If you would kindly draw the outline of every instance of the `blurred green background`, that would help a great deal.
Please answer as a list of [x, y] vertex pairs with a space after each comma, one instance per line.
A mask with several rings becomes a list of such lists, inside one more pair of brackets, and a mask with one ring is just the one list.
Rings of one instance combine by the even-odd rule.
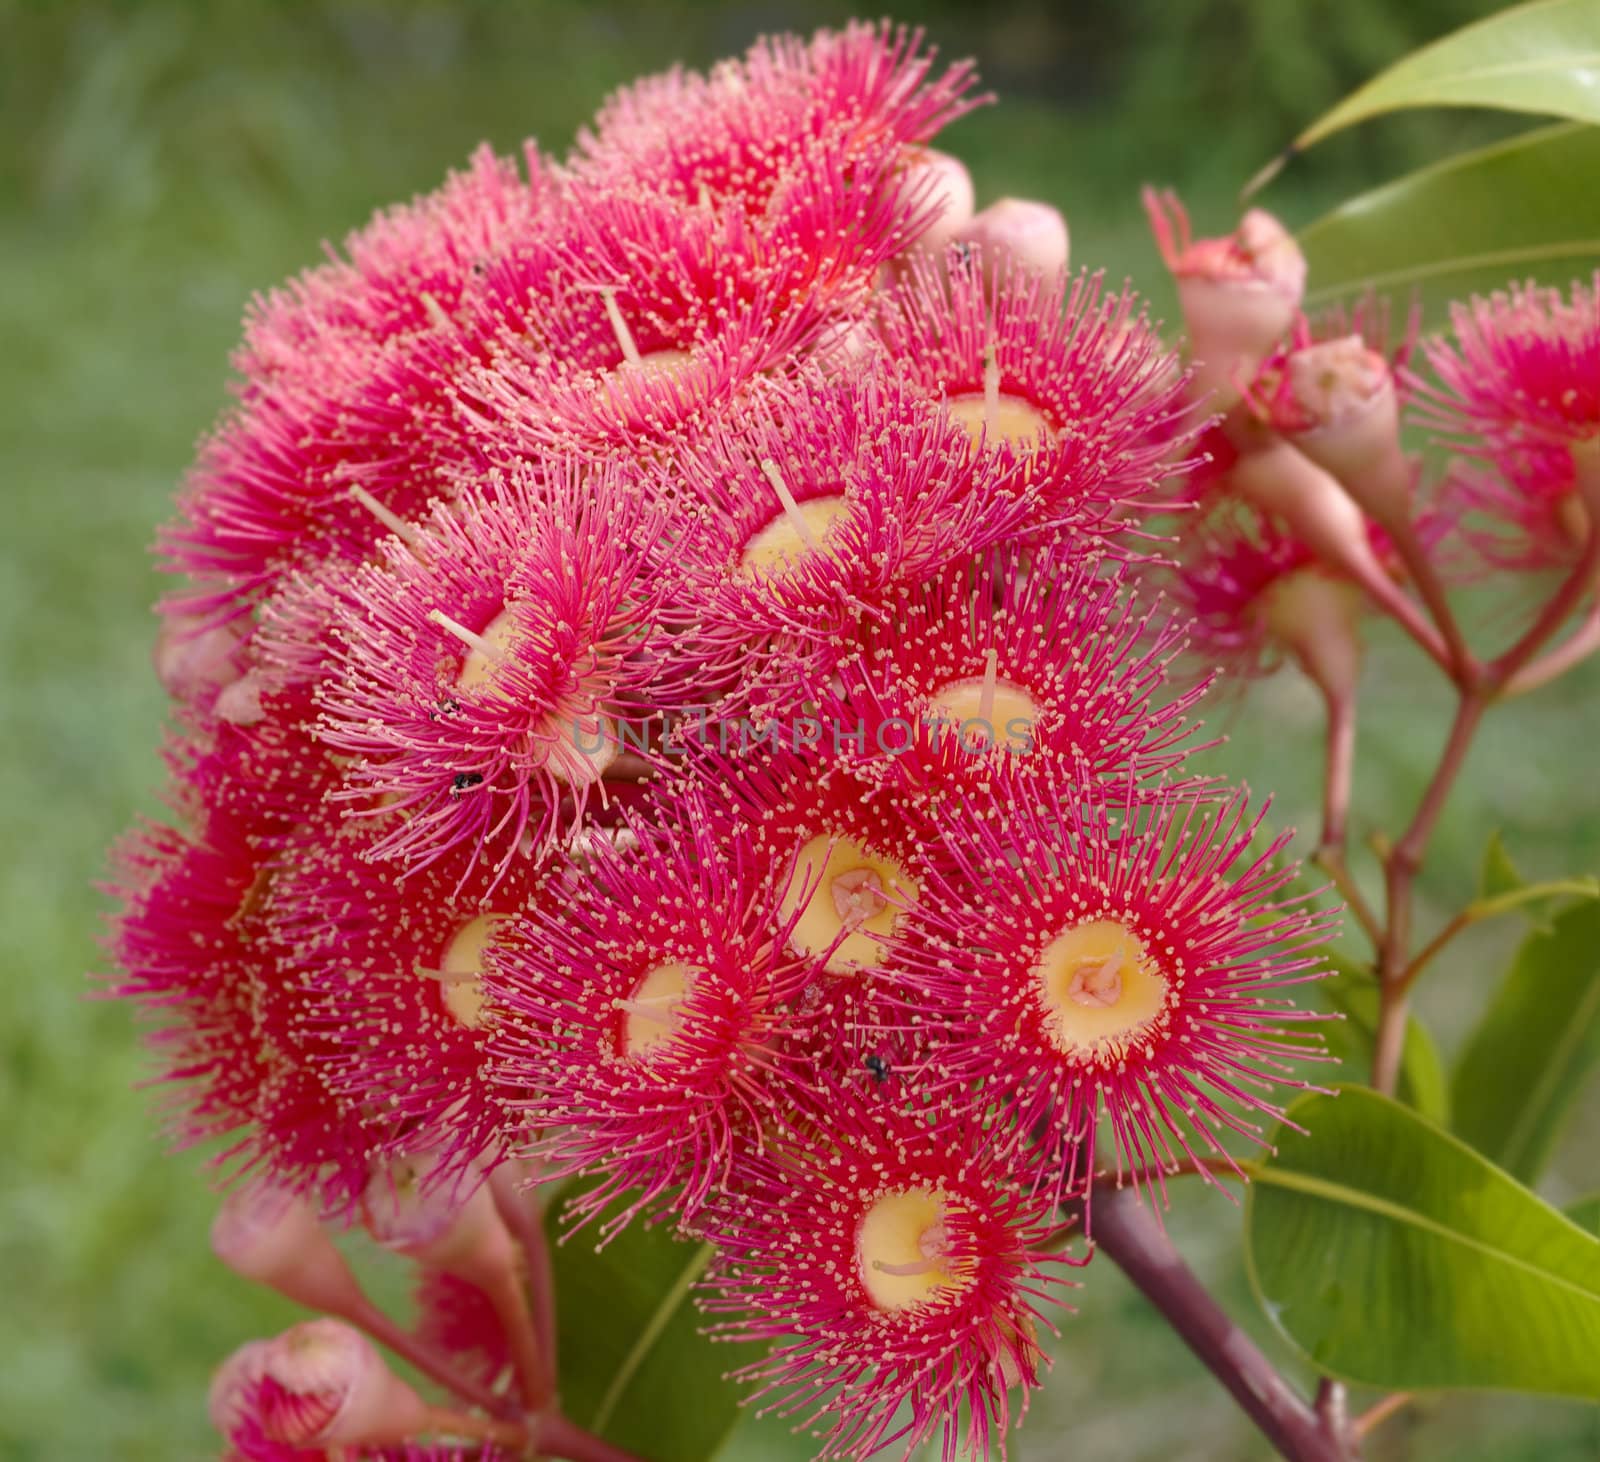
[[[0, 0], [0, 468], [5, 494], [0, 620], [5, 649], [0, 1014], [0, 1458], [181, 1460], [216, 1455], [203, 1413], [208, 1369], [238, 1342], [290, 1322], [288, 1307], [237, 1282], [210, 1258], [204, 1237], [212, 1206], [199, 1160], [161, 1152], [129, 1012], [88, 998], [104, 902], [91, 890], [107, 843], [136, 811], [154, 809], [162, 702], [147, 665], [156, 582], [145, 549], [197, 437], [223, 403], [226, 359], [246, 295], [309, 263], [378, 205], [430, 188], [483, 137], [506, 151], [530, 133], [558, 151], [611, 87], [675, 59], [702, 64], [770, 29], [808, 28], [849, 14], [835, 3], [611, 4], [24, 4]], [[904, 4], [899, 17], [926, 23], [947, 54], [975, 53], [1004, 104], [962, 122], [943, 142], [972, 166], [983, 202], [1008, 192], [1047, 198], [1070, 215], [1075, 261], [1130, 277], [1170, 305], [1136, 202], [1141, 180], [1177, 184], [1206, 232], [1231, 226], [1234, 189], [1303, 122], [1390, 58], [1495, 6], [1446, 0], [1130, 0], [1114, 4], [997, 0], [980, 6]], [[1018, 1457], [1127, 1462], [1237, 1462], [1265, 1450], [1204, 1373], [1107, 1264], [1095, 1265], [1060, 1345], [1057, 1369], [1018, 1440]], [[1600, 786], [1593, 774], [1596, 674], [1584, 673], [1500, 714], [1483, 738], [1422, 886], [1424, 929], [1468, 898], [1480, 847], [1497, 826], [1527, 873], [1553, 875], [1600, 867]], [[1453, 1399], [1390, 1424], [1372, 1455], [1492, 1462], [1600, 1457], [1600, 1419], [1594, 1409], [1502, 1399]], [[1371, 655], [1357, 828], [1393, 827], [1406, 815], [1442, 737], [1445, 692], [1404, 647], [1379, 635]], [[1278, 800], [1276, 820], [1313, 824], [1318, 710], [1309, 690], [1287, 675], [1211, 712], [1232, 739], [1212, 760]], [[1265, 200], [1292, 223], [1440, 148], [1496, 134], [1505, 121], [1456, 115], [1395, 120], [1336, 141], [1296, 166]], [[1179, 1186], [1171, 1222], [1181, 1244], [1257, 1334], [1262, 1328], [1240, 1279], [1237, 1213], [1224, 1197]], [[1517, 931], [1489, 928], [1422, 986], [1421, 1006], [1447, 1050], [1455, 1049]], [[1557, 1201], [1600, 1187], [1600, 1123], [1589, 1101], [1545, 1186]], [[745, 1438], [731, 1455], [760, 1457], [760, 1443]]]

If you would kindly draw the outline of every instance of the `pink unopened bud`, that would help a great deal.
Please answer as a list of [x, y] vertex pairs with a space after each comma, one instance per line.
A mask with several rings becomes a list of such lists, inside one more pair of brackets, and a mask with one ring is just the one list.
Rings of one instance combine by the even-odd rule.
[[1357, 335], [1289, 351], [1279, 366], [1264, 371], [1267, 418], [1312, 460], [1335, 476], [1370, 517], [1384, 526], [1396, 527], [1410, 520], [1410, 472], [1400, 445], [1398, 399], [1390, 364]]
[[249, 671], [223, 688], [215, 703], [215, 712], [221, 719], [236, 725], [245, 726], [256, 724], [263, 719], [266, 713], [261, 701], [262, 683], [256, 671]]
[[981, 252], [987, 277], [999, 261], [1009, 259], [1014, 265], [1038, 273], [1052, 273], [1065, 270], [1071, 253], [1067, 223], [1059, 211], [1045, 203], [1006, 197], [977, 213], [956, 236], [958, 242], [976, 246]]
[[1332, 476], [1287, 442], [1275, 437], [1241, 454], [1229, 477], [1234, 490], [1259, 509], [1275, 514], [1325, 565], [1361, 579], [1369, 567], [1381, 573], [1371, 549], [1366, 522], [1359, 508]]
[[243, 633], [234, 623], [208, 626], [196, 616], [172, 614], [163, 617], [153, 653], [154, 668], [164, 690], [175, 699], [185, 702], [201, 700], [221, 690], [236, 680], [240, 673], [238, 653], [243, 642]]
[[212, 1250], [234, 1272], [264, 1285], [309, 1308], [352, 1314], [364, 1301], [356, 1279], [306, 1201], [291, 1191], [260, 1182], [235, 1190], [226, 1197], [211, 1227]]
[[1307, 675], [1333, 703], [1348, 703], [1355, 693], [1360, 669], [1359, 622], [1362, 596], [1353, 584], [1312, 567], [1297, 570], [1271, 586], [1260, 609], [1269, 635], [1287, 648]]
[[267, 1438], [295, 1446], [379, 1446], [403, 1441], [429, 1428], [431, 1413], [416, 1392], [393, 1374], [369, 1341], [352, 1327], [333, 1319], [318, 1319], [296, 1326], [267, 1343], [258, 1360], [261, 1374], [249, 1391], [259, 1428]]
[[208, 1416], [215, 1430], [225, 1437], [232, 1435], [251, 1410], [253, 1392], [261, 1377], [269, 1342], [255, 1339], [234, 1351], [214, 1372], [208, 1392]]
[[1174, 193], [1145, 189], [1144, 202], [1162, 256], [1175, 278], [1189, 340], [1196, 390], [1207, 394], [1211, 405], [1222, 410], [1239, 399], [1239, 381], [1250, 379], [1296, 318], [1305, 288], [1306, 262], [1292, 235], [1270, 214], [1255, 208], [1246, 213], [1234, 234], [1218, 238], [1194, 240], [1186, 212]]
[[362, 1199], [363, 1222], [379, 1244], [492, 1291], [515, 1265], [514, 1246], [486, 1183], [477, 1171], [446, 1173], [435, 1154], [400, 1161], [374, 1175]]
[[939, 210], [937, 216], [922, 235], [906, 250], [910, 254], [938, 258], [974, 217], [975, 191], [969, 171], [959, 159], [933, 149], [907, 148], [904, 167], [907, 185]]

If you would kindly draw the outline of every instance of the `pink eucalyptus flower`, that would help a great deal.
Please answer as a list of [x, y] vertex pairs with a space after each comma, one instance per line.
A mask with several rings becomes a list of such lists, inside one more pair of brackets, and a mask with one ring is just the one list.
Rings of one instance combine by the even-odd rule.
[[735, 1374], [755, 1385], [754, 1400], [803, 1426], [824, 1428], [820, 1458], [860, 1458], [894, 1445], [905, 1458], [932, 1438], [941, 1459], [1003, 1457], [1006, 1434], [1048, 1362], [1039, 1344], [1043, 1302], [1060, 1302], [1062, 1256], [1046, 1251], [1053, 1210], [1010, 1182], [991, 1137], [977, 1120], [954, 1113], [935, 1122], [901, 1109], [908, 1095], [893, 1081], [869, 1092], [837, 1090], [741, 1167], [737, 1181], [706, 1215], [703, 1226], [719, 1249], [701, 1301], [711, 1314], [731, 1316], [716, 1329], [723, 1338], [767, 1343], [771, 1353]]
[[1242, 794], [1218, 805], [1170, 802], [1147, 809], [1134, 798], [1018, 782], [1016, 792], [944, 820], [943, 857], [887, 953], [909, 1020], [935, 1023], [941, 1035], [917, 1084], [931, 1099], [959, 1103], [979, 1083], [978, 1105], [1011, 1103], [1021, 1179], [1056, 1194], [1093, 1172], [1099, 1114], [1108, 1117], [1119, 1170], [1188, 1159], [1232, 1165], [1221, 1139], [1234, 1133], [1262, 1142], [1262, 1126], [1233, 1108], [1281, 1120], [1273, 1085], [1300, 1086], [1291, 1065], [1321, 1050], [1288, 988], [1321, 975], [1317, 951], [1328, 937], [1333, 919], [1283, 895], [1295, 869], [1276, 864], [1289, 836], [1258, 849], [1261, 814], [1250, 817]]
[[886, 294], [872, 319], [884, 349], [917, 388], [942, 403], [983, 448], [985, 457], [1020, 466], [1039, 502], [1029, 527], [1104, 532], [1115, 528], [1126, 509], [1149, 504], [1165, 461], [1186, 433], [1180, 422], [1186, 410], [1180, 375], [1131, 294], [1104, 295], [1099, 276], [1040, 275], [1012, 265], [998, 267], [991, 282], [953, 251], [945, 259], [916, 264], [903, 282]]
[[525, 1122], [550, 1176], [601, 1175], [568, 1210], [579, 1221], [607, 1213], [601, 1231], [613, 1235], [637, 1213], [659, 1209], [670, 1190], [673, 1216], [686, 1224], [726, 1177], [741, 1147], [760, 1143], [762, 1128], [792, 1088], [808, 1086], [815, 1076], [786, 1047], [801, 997], [821, 972], [816, 957], [785, 947], [798, 913], [782, 911], [765, 860], [738, 842], [724, 843], [692, 795], [680, 795], [657, 829], [643, 826], [626, 844], [597, 844], [567, 894], [515, 921], [489, 979], [494, 1002], [507, 1013], [491, 1038], [494, 1073], [507, 1106]]

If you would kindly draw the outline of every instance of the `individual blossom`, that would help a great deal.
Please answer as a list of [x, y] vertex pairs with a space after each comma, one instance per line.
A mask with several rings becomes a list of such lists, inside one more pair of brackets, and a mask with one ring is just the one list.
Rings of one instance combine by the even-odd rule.
[[281, 969], [272, 937], [273, 890], [282, 865], [282, 838], [262, 834], [228, 812], [216, 809], [187, 831], [150, 824], [132, 831], [114, 854], [112, 888], [122, 902], [109, 943], [122, 972], [111, 993], [142, 1005], [150, 1020], [147, 1040], [171, 1089], [167, 1120], [170, 1133], [181, 1146], [223, 1138], [232, 1139], [216, 1161], [234, 1171], [271, 1177], [296, 1190], [319, 1188], [334, 1207], [349, 1196], [349, 1175], [365, 1168], [359, 1140], [317, 1067], [317, 1046], [302, 1020], [311, 1002], [294, 972]]
[[915, 795], [968, 797], [986, 790], [996, 764], [1067, 783], [1083, 777], [1140, 783], [1170, 772], [1182, 762], [1193, 728], [1186, 718], [1205, 688], [1198, 684], [1165, 699], [1171, 661], [1188, 644], [1184, 623], [1131, 595], [1125, 570], [1063, 552], [1028, 554], [1009, 548], [994, 551], [910, 590], [885, 622], [864, 621], [858, 641], [843, 647], [829, 719], [860, 718], [863, 773]]
[[737, 689], [743, 704], [787, 698], [788, 684], [763, 684], [781, 661], [786, 677], [818, 664], [861, 615], [880, 615], [902, 589], [1015, 534], [1030, 518], [1034, 502], [1017, 461], [979, 454], [964, 429], [929, 409], [918, 390], [895, 368], [881, 362], [830, 382], [813, 373], [765, 395], [737, 432], [721, 431], [678, 462], [673, 510], [680, 526], [659, 544], [656, 561], [683, 653], [697, 657], [701, 678]]
[[900, 1019], [939, 1030], [917, 1084], [934, 1101], [959, 1102], [977, 1086], [982, 1106], [1005, 1105], [1021, 1176], [1051, 1194], [1071, 1190], [1096, 1168], [1096, 1127], [1103, 1112], [1115, 1146], [1117, 1173], [1169, 1167], [1180, 1161], [1233, 1163], [1222, 1142], [1233, 1133], [1261, 1141], [1261, 1124], [1246, 1114], [1283, 1118], [1271, 1088], [1298, 1084], [1291, 1066], [1321, 1049], [1291, 997], [1292, 986], [1320, 975], [1318, 954], [1333, 920], [1284, 895], [1295, 869], [1277, 862], [1289, 836], [1258, 844], [1262, 814], [1250, 815], [1242, 793], [1224, 802], [1142, 804], [1133, 797], [1019, 783], [1015, 792], [945, 819], [942, 854], [889, 953], [905, 1006]]
[[415, 369], [409, 362], [428, 358], [429, 342], [458, 333], [456, 314], [485, 265], [513, 241], [535, 233], [558, 207], [547, 167], [530, 148], [525, 181], [514, 166], [480, 153], [470, 172], [451, 179], [437, 195], [380, 216], [348, 244], [349, 261], [335, 260], [257, 304], [246, 324], [246, 342], [238, 357], [240, 401], [203, 445], [181, 499], [178, 519], [163, 530], [159, 543], [164, 567], [191, 580], [170, 601], [175, 613], [214, 623], [242, 614], [287, 570], [337, 556], [360, 558], [378, 535], [373, 516], [349, 491], [353, 484], [400, 518], [416, 516], [441, 489], [435, 466], [458, 455], [455, 437], [447, 431], [452, 373]]
[[1600, 502], [1600, 275], [1574, 284], [1568, 294], [1529, 283], [1452, 307], [1452, 334], [1425, 340], [1423, 349], [1437, 383], [1418, 378], [1418, 415], [1459, 450], [1490, 465], [1501, 480], [1467, 468], [1451, 475], [1443, 501], [1468, 523], [1469, 535], [1491, 563], [1534, 568], [1572, 563], [1586, 542]]
[[1292, 236], [1269, 212], [1249, 209], [1232, 235], [1195, 240], [1187, 213], [1175, 193], [1145, 189], [1144, 204], [1163, 260], [1174, 276], [1187, 333], [1195, 391], [1209, 409], [1222, 410], [1239, 400], [1240, 390], [1295, 321], [1304, 293], [1307, 263]]
[[1131, 294], [1106, 295], [1098, 275], [1067, 279], [1063, 270], [1042, 273], [1002, 260], [983, 272], [957, 250], [942, 259], [918, 263], [882, 299], [872, 318], [880, 345], [921, 392], [937, 401], [992, 459], [1019, 467], [1039, 500], [1030, 527], [1103, 532], [1116, 525], [1129, 508], [1148, 504], [1164, 463], [1182, 443], [1185, 406], [1180, 375]]
[[1196, 659], [1232, 680], [1270, 673], [1287, 659], [1298, 663], [1325, 694], [1342, 702], [1354, 693], [1360, 658], [1359, 627], [1364, 605], [1358, 585], [1323, 566], [1307, 546], [1273, 520], [1226, 502], [1193, 522], [1179, 537], [1179, 552], [1171, 574], [1175, 597], [1190, 616], [1190, 636]]
[[542, 471], [492, 477], [453, 506], [440, 508], [409, 540], [387, 539], [381, 562], [360, 572], [331, 609], [339, 648], [319, 693], [322, 740], [354, 761], [348, 773], [353, 792], [381, 800], [384, 832], [371, 854], [417, 867], [461, 848], [503, 870], [519, 852], [543, 853], [563, 828], [576, 825], [619, 750], [620, 725], [654, 710], [648, 691], [668, 648], [655, 620], [662, 587], [648, 574], [641, 548], [662, 530], [639, 481], [614, 467], [549, 463]]
[[[879, 268], [925, 227], [929, 208], [918, 196], [871, 188], [867, 179], [890, 163], [824, 141], [789, 165], [759, 218], [705, 201], [688, 203], [637, 190], [595, 190], [578, 196], [566, 224], [525, 251], [514, 251], [488, 272], [473, 330], [494, 334], [495, 344], [463, 386], [464, 412], [478, 428], [474, 443], [490, 462], [561, 448], [590, 454], [664, 459], [740, 409], [753, 383], [768, 375], [790, 375], [807, 357], [832, 350], [865, 304]], [[495, 320], [519, 321], [531, 296], [540, 307], [521, 330], [496, 329]]]
[[551, 863], [518, 856], [503, 871], [475, 857], [473, 848], [462, 847], [400, 878], [393, 865], [371, 858], [386, 825], [378, 819], [341, 817], [331, 808], [314, 834], [297, 840], [275, 887], [275, 941], [284, 966], [294, 970], [308, 1002], [302, 1025], [319, 1043], [318, 1077], [343, 1105], [370, 1156], [393, 1159], [423, 1149], [445, 1149], [452, 1171], [499, 1151], [501, 1114], [482, 1074], [486, 1038], [494, 1017], [486, 1002], [482, 973], [509, 919], [543, 896]]
[[704, 198], [760, 215], [785, 170], [821, 140], [835, 139], [847, 147], [882, 153], [886, 145], [913, 151], [985, 99], [971, 95], [976, 78], [971, 61], [936, 71], [934, 52], [923, 48], [921, 33], [886, 23], [853, 22], [839, 31], [818, 31], [809, 41], [791, 36], [759, 39], [742, 59], [722, 62], [707, 76], [677, 68], [636, 82], [608, 98], [592, 126], [579, 132], [568, 167], [583, 184], [638, 184], [690, 203]]
[[1063, 1256], [1049, 1251], [1053, 1208], [1011, 1182], [991, 1137], [971, 1114], [909, 1111], [903, 1084], [895, 1079], [867, 1091], [838, 1089], [740, 1167], [737, 1180], [706, 1214], [703, 1226], [718, 1251], [703, 1288], [703, 1308], [723, 1319], [714, 1332], [726, 1339], [764, 1343], [769, 1353], [734, 1374], [753, 1385], [756, 1404], [822, 1432], [823, 1459], [861, 1457], [894, 1445], [905, 1458], [931, 1439], [940, 1458], [1004, 1456], [1005, 1439], [1047, 1363], [1039, 1342], [1043, 1305], [1061, 1300]]
[[302, 1457], [321, 1457], [328, 1448], [376, 1448], [403, 1441], [430, 1428], [431, 1412], [416, 1393], [389, 1370], [371, 1343], [350, 1326], [329, 1318], [303, 1322], [269, 1341], [252, 1343], [224, 1366], [212, 1389], [212, 1419], [227, 1423], [228, 1439], [243, 1457], [262, 1462], [289, 1462]]
[[565, 894], [515, 920], [488, 977], [492, 999], [504, 1012], [491, 1037], [494, 1080], [552, 1179], [578, 1174], [598, 1177], [568, 1208], [573, 1219], [604, 1216], [603, 1231], [612, 1235], [636, 1213], [658, 1210], [669, 1195], [674, 1218], [686, 1224], [726, 1177], [741, 1146], [760, 1145], [763, 1129], [814, 1077], [789, 1048], [804, 995], [821, 970], [816, 956], [789, 943], [796, 911], [783, 912], [767, 868], [747, 845], [724, 842], [692, 793], [679, 793], [664, 816], [625, 841], [596, 843], [566, 882]]
[[491, 1388], [509, 1372], [512, 1362], [511, 1351], [496, 1309], [487, 1295], [477, 1285], [440, 1270], [420, 1269], [413, 1288], [416, 1317], [414, 1329], [419, 1341], [450, 1357], [456, 1366]]

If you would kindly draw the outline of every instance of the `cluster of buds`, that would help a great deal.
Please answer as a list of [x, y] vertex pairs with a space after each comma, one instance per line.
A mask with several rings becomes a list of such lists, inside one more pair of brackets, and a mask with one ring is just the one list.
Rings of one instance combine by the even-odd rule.
[[[663, 1222], [715, 1251], [697, 1292], [717, 1334], [766, 1346], [741, 1377], [760, 1401], [815, 1428], [824, 1458], [934, 1442], [943, 1457], [997, 1453], [1048, 1361], [1041, 1342], [1093, 1226], [1094, 1186], [1233, 1167], [1235, 1139], [1260, 1140], [1321, 1043], [1293, 988], [1316, 975], [1332, 919], [1288, 891], [1293, 872], [1242, 797], [1186, 770], [1201, 689], [1172, 672], [1184, 649], [1286, 647], [1337, 703], [1354, 694], [1356, 606], [1375, 600], [1450, 654], [1396, 583], [1414, 556], [1413, 467], [1399, 450], [1396, 366], [1376, 330], [1299, 320], [1305, 266], [1289, 236], [1258, 212], [1231, 239], [1194, 242], [1174, 202], [1156, 208], [1191, 333], [1188, 377], [1129, 295], [1067, 272], [1067, 229], [1052, 208], [1008, 198], [979, 211], [966, 169], [929, 144], [977, 101], [970, 66], [938, 70], [915, 35], [863, 25], [758, 46], [704, 76], [676, 71], [619, 93], [565, 159], [479, 157], [435, 194], [377, 218], [331, 262], [251, 307], [237, 403], [206, 443], [160, 552], [181, 585], [163, 606], [157, 668], [173, 699], [171, 824], [138, 826], [118, 850], [117, 990], [149, 1012], [180, 1140], [222, 1139], [237, 1188], [215, 1234], [227, 1263], [327, 1317], [242, 1349], [218, 1374], [211, 1410], [235, 1458], [619, 1457], [558, 1413], [549, 1266], [533, 1201], [561, 1182], [563, 1221], [604, 1241], [632, 1221]], [[326, 1230], [353, 1223], [420, 1267], [421, 1322], [407, 1332], [367, 1301]], [[1174, 465], [1199, 509], [1181, 541], [1194, 626], [1164, 611], [1140, 582]], [[439, 1408], [385, 1370], [369, 1339], [400, 1354], [461, 1404]], [[1225, 412], [1196, 462], [1196, 401]]]
[[[1313, 319], [1301, 312], [1307, 267], [1292, 237], [1269, 214], [1252, 209], [1230, 237], [1195, 240], [1176, 196], [1146, 191], [1146, 204], [1161, 251], [1176, 280], [1192, 364], [1190, 387], [1198, 411], [1215, 413], [1202, 437], [1203, 463], [1181, 482], [1176, 582], [1202, 652], [1233, 675], [1252, 675], [1292, 660], [1320, 690], [1329, 710], [1329, 756], [1323, 849], [1342, 844], [1360, 657], [1360, 619], [1371, 608], [1393, 617], [1460, 687], [1512, 694], [1554, 676], [1600, 645], [1600, 609], [1593, 606], [1600, 545], [1590, 530], [1600, 482], [1600, 282], [1571, 294], [1528, 286], [1453, 310], [1454, 335], [1422, 342], [1431, 378], [1416, 366], [1419, 312], [1391, 342], [1389, 302], [1369, 295], [1351, 316], [1338, 309]], [[1484, 664], [1469, 650], [1445, 587], [1477, 576], [1485, 565], [1498, 570], [1563, 567], [1568, 576], [1524, 636], [1499, 658]], [[1406, 408], [1462, 455], [1425, 492], [1423, 461], [1402, 446]], [[1591, 606], [1582, 628], [1537, 661], [1534, 653], [1586, 600]]]

